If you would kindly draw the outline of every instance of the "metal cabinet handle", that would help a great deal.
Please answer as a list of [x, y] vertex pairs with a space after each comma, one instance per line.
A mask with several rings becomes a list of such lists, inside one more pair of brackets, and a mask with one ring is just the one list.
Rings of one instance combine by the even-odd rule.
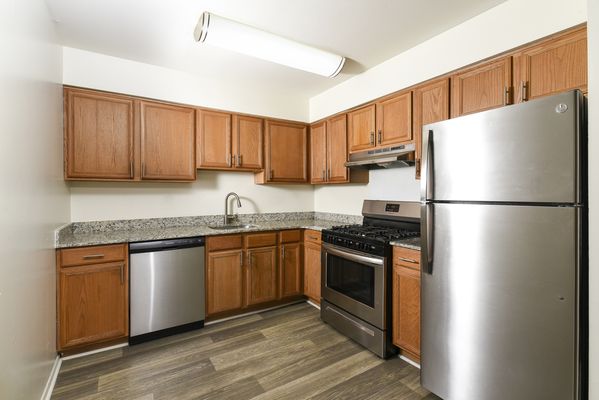
[[240, 154], [238, 154], [237, 159], [237, 166], [240, 167], [242, 166], [242, 155]]
[[133, 166], [133, 160], [130, 160], [130, 177], [132, 178], [134, 177]]
[[269, 180], [272, 180], [274, 176], [274, 170], [270, 169], [272, 170], [269, 170]]
[[504, 88], [504, 106], [510, 104], [510, 88], [506, 86]]
[[378, 132], [378, 143], [381, 144], [382, 144], [382, 130], [379, 129]]
[[145, 165], [145, 163], [142, 163], [142, 172], [141, 174], [142, 178], [146, 176]]
[[231, 154], [227, 154], [226, 159], [227, 166], [230, 167], [232, 166], [231, 159]]
[[244, 253], [245, 252], [241, 251], [241, 261], [240, 263], [242, 267], [244, 264]]
[[237, 160], [237, 156], [235, 155], [233, 155], [232, 158], [233, 162], [232, 160], [232, 164], [235, 166], [239, 166], [237, 164], [236, 158]]
[[398, 257], [398, 259], [405, 262], [417, 264], [419, 262], [416, 260], [402, 257]]
[[285, 258], [285, 247], [283, 244], [282, 249], [282, 261], [284, 264]]
[[252, 265], [252, 253], [248, 251], [248, 267], [251, 267]]
[[121, 264], [120, 267], [120, 282], [122, 286], [124, 283], [124, 264]]
[[370, 145], [374, 145], [375, 143], [375, 136], [374, 132], [370, 132]]
[[84, 260], [95, 259], [103, 258], [106, 255], [102, 254], [93, 254], [91, 255], [87, 255], [83, 256], [83, 258]]
[[521, 81], [521, 97], [523, 102], [526, 101], [528, 101], [528, 85], [527, 81]]
[[325, 181], [326, 181], [326, 172], [324, 168], [322, 171], [322, 180]]

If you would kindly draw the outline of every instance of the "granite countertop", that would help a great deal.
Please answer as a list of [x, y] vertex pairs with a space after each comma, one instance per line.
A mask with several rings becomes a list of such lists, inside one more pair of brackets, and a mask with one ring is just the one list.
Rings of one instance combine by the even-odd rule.
[[390, 242], [390, 244], [411, 249], [420, 251], [421, 249], [420, 241], [420, 237], [410, 237], [412, 238], [400, 239]]
[[240, 215], [236, 223], [257, 225], [253, 227], [244, 229], [213, 229], [208, 226], [222, 224], [222, 215], [195, 217], [161, 218], [137, 220], [101, 221], [73, 223], [66, 226], [56, 232], [55, 248], [66, 248], [110, 244], [201, 236], [205, 236], [277, 230], [296, 229], [311, 229], [318, 230], [327, 229], [333, 226], [351, 223], [361, 223], [361, 217], [351, 215], [309, 212], [301, 213], [283, 213]]

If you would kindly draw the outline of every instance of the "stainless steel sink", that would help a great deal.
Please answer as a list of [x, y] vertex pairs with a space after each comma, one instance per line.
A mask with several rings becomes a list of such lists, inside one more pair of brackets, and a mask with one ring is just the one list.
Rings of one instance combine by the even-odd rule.
[[232, 230], [239, 229], [237, 230], [248, 229], [257, 228], [258, 226], [259, 225], [247, 224], [230, 224], [228, 225], [217, 225], [209, 226], [209, 228], [217, 230]]

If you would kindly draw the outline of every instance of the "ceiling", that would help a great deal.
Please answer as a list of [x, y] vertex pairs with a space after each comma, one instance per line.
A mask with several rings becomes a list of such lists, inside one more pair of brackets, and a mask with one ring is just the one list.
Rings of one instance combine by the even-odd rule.
[[[501, 3], [506, 0], [302, 0], [107, 0], [46, 0], [57, 26], [61, 43], [66, 46], [179, 70], [209, 78], [219, 79], [306, 97], [311, 97], [436, 35]], [[291, 39], [345, 56], [349, 59], [341, 74], [334, 78], [327, 78], [195, 42], [193, 38], [193, 30], [202, 11], [208, 11]]]

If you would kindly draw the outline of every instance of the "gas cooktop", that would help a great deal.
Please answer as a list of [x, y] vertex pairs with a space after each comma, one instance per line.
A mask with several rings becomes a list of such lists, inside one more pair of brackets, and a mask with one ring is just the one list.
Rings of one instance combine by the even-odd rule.
[[405, 229], [373, 225], [344, 225], [342, 226], [338, 226], [332, 227], [329, 231], [375, 240], [385, 242], [389, 242], [394, 240], [412, 237], [419, 236], [419, 232]]

